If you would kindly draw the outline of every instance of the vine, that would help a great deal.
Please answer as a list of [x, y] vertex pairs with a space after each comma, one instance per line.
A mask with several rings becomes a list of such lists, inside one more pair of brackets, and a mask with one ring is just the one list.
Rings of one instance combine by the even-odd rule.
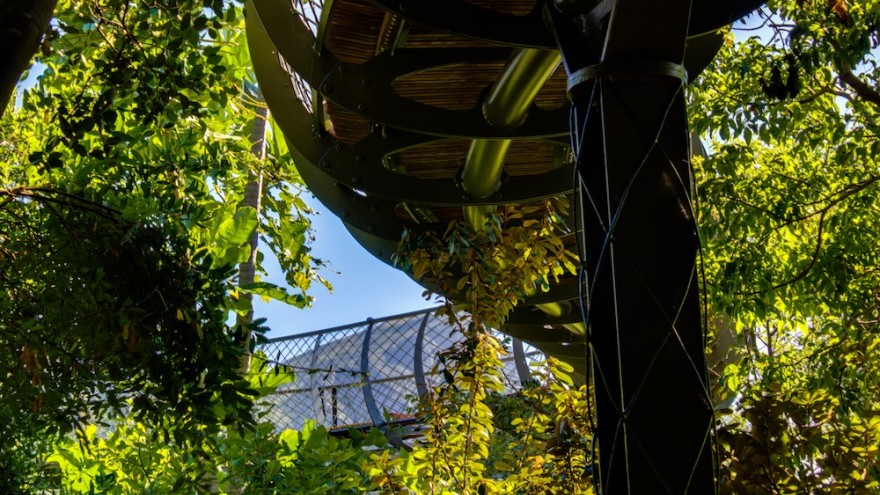
[[[585, 387], [575, 387], [565, 373], [565, 364], [551, 361], [539, 377], [540, 384], [511, 400], [534, 406], [521, 408], [519, 417], [509, 419], [514, 429], [498, 433], [493, 403], [497, 406], [504, 390], [502, 357], [508, 352], [493, 330], [502, 326], [519, 302], [538, 291], [549, 291], [549, 278], [575, 272], [576, 255], [567, 249], [565, 240], [571, 233], [565, 222], [569, 204], [561, 197], [530, 204], [500, 206], [480, 229], [460, 221], [451, 223], [443, 234], [406, 232], [394, 261], [446, 301], [439, 313], [447, 317], [451, 325], [465, 337], [460, 343], [440, 354], [436, 371], [445, 381], [421, 399], [420, 413], [430, 427], [423, 440], [411, 453], [404, 453], [400, 462], [392, 463], [377, 453], [374, 457], [379, 484], [389, 493], [399, 493], [402, 485], [413, 493], [444, 494], [540, 493], [590, 493], [590, 486], [587, 460]], [[507, 452], [498, 452], [498, 448], [511, 447]]]

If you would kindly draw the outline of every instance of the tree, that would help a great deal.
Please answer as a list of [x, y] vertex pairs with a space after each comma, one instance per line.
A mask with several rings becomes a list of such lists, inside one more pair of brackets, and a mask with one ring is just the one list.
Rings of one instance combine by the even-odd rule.
[[784, 1], [772, 3], [755, 21], [762, 29], [741, 32], [742, 42], [730, 37], [715, 61], [698, 82], [690, 98], [693, 129], [709, 138], [709, 155], [697, 165], [709, 315], [734, 324], [744, 353], [724, 370], [718, 382], [740, 398], [735, 411], [723, 416], [720, 437], [724, 489], [729, 493], [870, 493], [880, 486], [880, 463], [876, 447], [880, 438], [880, 328], [878, 324], [878, 261], [877, 151], [880, 74], [876, 66], [880, 8], [873, 2]]
[[[22, 106], [5, 111], [0, 132], [0, 303], [0, 360], [6, 369], [0, 378], [0, 406], [6, 419], [0, 427], [0, 448], [7, 459], [24, 450], [35, 435], [78, 428], [111, 412], [129, 412], [180, 442], [202, 436], [226, 422], [249, 423], [254, 390], [239, 374], [240, 356], [253, 348], [263, 330], [260, 320], [230, 326], [229, 312], [246, 315], [251, 308], [245, 294], [278, 299], [302, 308], [310, 302], [306, 293], [321, 262], [309, 257], [309, 209], [298, 196], [299, 178], [286, 159], [284, 145], [274, 138], [269, 157], [260, 160], [249, 152], [256, 101], [242, 101], [250, 63], [242, 37], [242, 10], [235, 3], [170, 0], [145, 4], [115, 0], [61, 1], [38, 58], [40, 75], [36, 87], [24, 91]], [[251, 253], [247, 241], [259, 224], [261, 239], [278, 258], [293, 292], [260, 280], [262, 256], [256, 258], [257, 278], [249, 283], [238, 283], [234, 267]], [[254, 173], [268, 178], [261, 212], [241, 204], [247, 180]], [[253, 331], [256, 340], [241, 347]]]

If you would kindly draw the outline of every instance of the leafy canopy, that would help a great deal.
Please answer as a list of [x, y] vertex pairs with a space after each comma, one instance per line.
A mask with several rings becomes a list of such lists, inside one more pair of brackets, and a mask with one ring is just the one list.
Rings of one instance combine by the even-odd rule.
[[724, 417], [720, 434], [724, 493], [874, 493], [880, 486], [880, 461], [876, 446], [880, 437], [880, 317], [880, 266], [878, 180], [880, 173], [877, 118], [880, 114], [880, 73], [877, 65], [880, 6], [876, 1], [775, 1], [750, 23], [753, 31], [734, 31], [713, 64], [699, 80], [691, 94], [692, 128], [708, 138], [709, 157], [695, 163], [698, 179], [704, 259], [711, 316], [737, 333], [739, 349], [718, 378], [718, 384], [739, 399], [733, 414]]
[[[251, 154], [251, 132], [260, 102], [248, 81], [253, 81], [243, 34], [242, 8], [235, 1], [167, 0], [145, 3], [114, 0], [60, 1], [33, 71], [39, 74], [37, 85], [23, 90], [21, 107], [7, 109], [0, 123], [0, 357], [5, 366], [0, 381], [0, 450], [12, 457], [28, 450], [31, 441], [44, 431], [67, 431], [114, 412], [128, 412], [184, 443], [226, 423], [251, 423], [252, 388], [237, 371], [248, 331], [263, 332], [259, 321], [244, 329], [229, 324], [231, 312], [245, 314], [251, 308], [245, 292], [303, 307], [309, 304], [308, 290], [322, 261], [310, 257], [308, 208], [299, 197], [300, 181], [280, 140], [271, 137], [270, 154], [263, 160]], [[263, 280], [238, 288], [234, 267], [251, 253], [246, 242], [256, 230], [280, 262], [292, 291]], [[261, 212], [241, 205], [245, 185], [255, 174], [265, 176], [268, 185]]]

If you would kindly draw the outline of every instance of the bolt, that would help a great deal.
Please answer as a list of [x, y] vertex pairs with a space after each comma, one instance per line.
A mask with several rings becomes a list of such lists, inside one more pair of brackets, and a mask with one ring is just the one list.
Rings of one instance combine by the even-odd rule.
[[365, 103], [359, 103], [357, 106], [357, 110], [361, 112], [362, 112], [366, 111], [368, 107], [367, 106]]
[[340, 64], [337, 66], [337, 70], [340, 74], [344, 74], [347, 70], [347, 68], [345, 64]]
[[353, 177], [351, 181], [354, 184], [358, 184], [360, 183], [360, 179], [357, 177]]
[[371, 85], [371, 81], [369, 78], [365, 77], [361, 79], [361, 84], [366, 87]]
[[320, 161], [320, 166], [323, 168], [327, 170], [330, 170], [332, 163], [325, 159]]
[[334, 147], [336, 151], [342, 151], [343, 147], [342, 143], [337, 142]]
[[356, 162], [362, 162], [364, 158], [363, 155], [359, 154], [356, 154], [354, 158]]

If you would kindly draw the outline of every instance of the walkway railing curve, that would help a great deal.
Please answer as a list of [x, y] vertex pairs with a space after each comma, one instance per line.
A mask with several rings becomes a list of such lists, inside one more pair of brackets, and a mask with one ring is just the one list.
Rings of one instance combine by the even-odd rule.
[[[441, 382], [437, 355], [463, 338], [447, 321], [445, 317], [437, 317], [434, 309], [363, 321], [348, 325], [270, 340], [260, 348], [270, 360], [290, 366], [296, 375], [295, 381], [281, 386], [263, 402], [271, 407], [269, 417], [279, 429], [302, 427], [307, 419], [331, 429], [358, 426], [383, 426], [387, 423], [412, 418], [419, 397]], [[530, 364], [544, 359], [543, 354], [519, 340], [499, 334], [508, 349], [508, 354], [503, 357], [505, 382], [510, 392], [519, 390], [530, 377]]]

